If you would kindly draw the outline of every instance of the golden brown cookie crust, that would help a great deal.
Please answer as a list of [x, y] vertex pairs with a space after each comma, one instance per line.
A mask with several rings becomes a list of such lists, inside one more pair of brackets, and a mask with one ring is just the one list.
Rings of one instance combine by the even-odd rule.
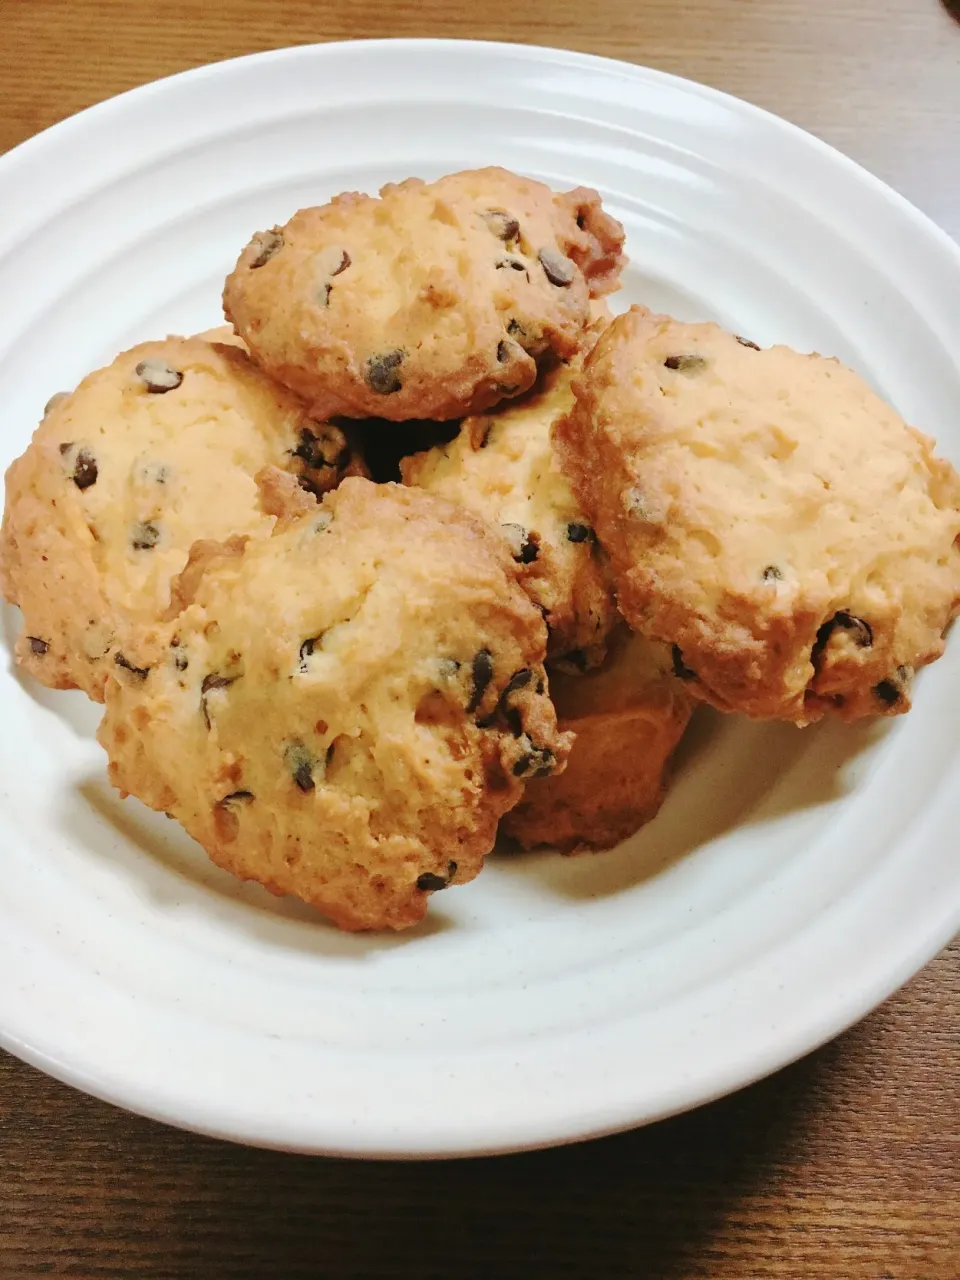
[[496, 167], [453, 174], [429, 184], [416, 178], [384, 187], [378, 198], [347, 192], [323, 206], [301, 210], [283, 226], [254, 236], [225, 285], [223, 309], [265, 370], [306, 398], [318, 418], [333, 416], [444, 420], [482, 411], [531, 387], [544, 357], [573, 355], [588, 322], [590, 297], [615, 289], [622, 264], [623, 227], [602, 210], [597, 193], [583, 188], [559, 196], [542, 184]]
[[596, 666], [603, 658], [606, 637], [619, 620], [605, 556], [554, 457], [549, 435], [552, 422], [570, 408], [573, 399], [571, 382], [581, 363], [580, 357], [543, 374], [534, 391], [492, 413], [466, 418], [456, 439], [401, 461], [403, 481], [460, 503], [504, 532], [518, 567], [521, 582], [546, 619], [550, 638], [548, 652], [552, 660], [567, 655], [584, 667]]
[[8, 469], [0, 551], [0, 576], [5, 597], [22, 608], [24, 628], [15, 650], [18, 663], [42, 683], [55, 688], [78, 687], [100, 700], [105, 666], [124, 645], [127, 626], [161, 616], [168, 604], [171, 579], [183, 568], [191, 544], [198, 538], [226, 539], [234, 533], [268, 537], [274, 522], [261, 508], [255, 476], [266, 465], [282, 466], [320, 493], [358, 465], [342, 430], [310, 419], [298, 399], [270, 382], [236, 344], [174, 337], [138, 346], [83, 380], [77, 390], [51, 406], [25, 453]]
[[674, 646], [675, 667], [696, 695], [724, 710], [807, 723], [828, 711], [847, 719], [906, 711], [912, 671], [939, 656], [960, 596], [960, 478], [948, 463], [934, 455], [931, 441], [910, 428], [851, 371], [835, 360], [776, 347], [762, 351], [711, 324], [687, 325], [636, 307], [611, 325], [593, 351], [577, 384], [575, 409], [554, 426], [554, 439], [563, 467], [611, 558], [621, 609], [633, 627]]
[[292, 519], [270, 539], [250, 539], [243, 549], [204, 547], [198, 558], [204, 570], [180, 595], [185, 607], [173, 622], [143, 635], [130, 669], [116, 668], [109, 681], [100, 739], [110, 757], [110, 776], [117, 787], [178, 818], [221, 867], [281, 894], [296, 894], [346, 929], [405, 928], [424, 916], [431, 891], [474, 878], [492, 846], [498, 821], [536, 773], [562, 768], [571, 742], [558, 732], [542, 669], [546, 637], [542, 618], [520, 588], [502, 540], [466, 512], [419, 490], [349, 478], [313, 512]]
[[687, 725], [694, 704], [683, 684], [672, 674], [670, 650], [621, 627], [611, 639], [609, 656], [603, 666], [583, 676], [551, 671], [550, 688], [560, 727], [576, 736], [564, 773], [530, 782], [519, 805], [505, 815], [501, 830], [527, 848], [550, 846], [564, 852], [608, 849], [623, 841], [656, 815], [665, 796], [668, 762]]

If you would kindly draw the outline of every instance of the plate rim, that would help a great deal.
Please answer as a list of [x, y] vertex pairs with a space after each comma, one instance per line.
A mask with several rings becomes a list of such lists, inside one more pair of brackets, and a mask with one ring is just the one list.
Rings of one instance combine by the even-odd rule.
[[[755, 1060], [752, 1069], [731, 1072], [737, 1078], [720, 1078], [713, 1093], [694, 1088], [695, 1097], [682, 1098], [674, 1106], [641, 1116], [623, 1116], [592, 1128], [577, 1123], [575, 1114], [561, 1131], [537, 1131], [536, 1123], [525, 1126], [533, 1131], [506, 1143], [484, 1143], [476, 1133], [474, 1142], [454, 1149], [395, 1147], [360, 1142], [355, 1146], [325, 1145], [312, 1141], [299, 1146], [285, 1138], [273, 1141], [239, 1126], [204, 1123], [202, 1117], [177, 1114], [138, 1095], [135, 1078], [123, 1087], [76, 1068], [0, 1027], [0, 1046], [48, 1074], [95, 1097], [149, 1118], [212, 1137], [285, 1151], [397, 1160], [467, 1157], [564, 1145], [645, 1125], [717, 1099], [769, 1075], [826, 1043], [877, 1007], [947, 945], [960, 928], [960, 901], [920, 942], [918, 930], [908, 954], [899, 953], [885, 967], [873, 966], [873, 981], [863, 982], [854, 1001], [838, 999], [829, 1007], [832, 1015], [811, 1019], [819, 1025], [815, 1035], [780, 1035], [763, 1060]], [[77, 131], [122, 112], [133, 98], [138, 102], [163, 93], [176, 93], [179, 84], [230, 75], [247, 64], [280, 63], [388, 50], [395, 54], [473, 50], [514, 58], [520, 68], [530, 62], [602, 70], [651, 84], [666, 84], [774, 125], [847, 172], [910, 219], [919, 234], [948, 254], [960, 277], [960, 245], [927, 214], [869, 170], [822, 139], [769, 110], [734, 95], [669, 72], [600, 55], [534, 44], [416, 37], [322, 42], [256, 52], [193, 67], [134, 87], [95, 104], [52, 125], [0, 156], [0, 186], [13, 177], [20, 162], [43, 156], [43, 150]]]
[[916, 204], [860, 162], [816, 134], [769, 109], [709, 84], [655, 67], [563, 47], [517, 42], [438, 37], [382, 37], [311, 42], [238, 55], [183, 69], [119, 92], [60, 119], [0, 155], [0, 181], [9, 163], [27, 157], [69, 131], [121, 109], [131, 99], [143, 100], [157, 93], [169, 92], [182, 81], [200, 81], [252, 63], [261, 64], [379, 49], [443, 50], [480, 49], [509, 56], [530, 55], [537, 61], [618, 71], [640, 79], [669, 84], [715, 102], [719, 101], [790, 132], [869, 185], [934, 236], [942, 248], [952, 254], [960, 267], [960, 242]]

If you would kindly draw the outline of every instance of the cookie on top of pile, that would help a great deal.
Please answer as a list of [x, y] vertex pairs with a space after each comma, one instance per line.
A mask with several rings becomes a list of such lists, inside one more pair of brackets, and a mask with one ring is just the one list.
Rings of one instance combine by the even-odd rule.
[[622, 264], [623, 227], [602, 210], [598, 193], [582, 187], [560, 195], [543, 184], [495, 167], [453, 174], [429, 184], [415, 178], [383, 187], [378, 198], [349, 192], [320, 207], [298, 211], [286, 224], [255, 234], [227, 279], [223, 297], [225, 313], [265, 371], [304, 397], [318, 416], [378, 417], [391, 420], [463, 418], [530, 389], [544, 361], [574, 356], [590, 319], [590, 300], [616, 289]]
[[24, 616], [16, 663], [50, 687], [79, 688], [107, 705], [99, 733], [115, 786], [178, 819], [218, 865], [277, 894], [296, 894], [344, 929], [408, 928], [423, 916], [432, 895], [475, 878], [500, 831], [523, 848], [606, 849], [654, 817], [666, 791], [672, 754], [697, 704], [796, 723], [907, 711], [913, 672], [939, 655], [960, 598], [960, 478], [924, 438], [839, 363], [634, 309], [614, 319], [602, 299], [620, 286], [624, 230], [585, 187], [560, 194], [533, 180], [492, 168], [386, 186], [377, 197], [348, 193], [253, 236], [224, 285], [227, 330], [142, 345], [52, 401], [27, 451], [10, 467], [0, 545], [0, 584]]

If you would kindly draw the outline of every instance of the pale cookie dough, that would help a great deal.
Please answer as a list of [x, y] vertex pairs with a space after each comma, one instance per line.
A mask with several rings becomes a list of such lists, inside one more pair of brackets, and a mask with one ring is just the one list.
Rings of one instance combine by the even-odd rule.
[[191, 544], [199, 538], [226, 539], [232, 534], [269, 535], [275, 519], [262, 510], [254, 477], [265, 465], [283, 466], [319, 493], [359, 466], [341, 429], [309, 418], [299, 400], [270, 382], [238, 346], [194, 338], [170, 338], [136, 347], [85, 379], [73, 394], [53, 397], [27, 451], [8, 469], [0, 549], [0, 583], [5, 597], [23, 611], [23, 633], [16, 646], [16, 661], [41, 683], [58, 688], [79, 687], [99, 701], [107, 668], [124, 658], [125, 637], [130, 624], [159, 617], [168, 606], [171, 581], [184, 567]]
[[561, 463], [611, 559], [621, 610], [634, 628], [673, 646], [675, 668], [694, 694], [724, 710], [807, 723], [829, 711], [846, 719], [907, 711], [913, 671], [938, 657], [960, 597], [960, 479], [950, 464], [934, 455], [932, 441], [911, 428], [857, 376], [835, 360], [778, 347], [763, 350], [710, 324], [688, 325], [635, 308], [612, 324], [595, 347], [575, 388], [576, 407], [553, 428]]
[[404, 481], [457, 501], [500, 528], [507, 538], [527, 592], [544, 614], [550, 635], [548, 650], [551, 659], [563, 658], [585, 669], [602, 662], [606, 637], [618, 619], [606, 557], [556, 461], [550, 439], [551, 424], [572, 405], [571, 381], [581, 364], [577, 358], [544, 374], [534, 391], [492, 413], [466, 418], [456, 439], [400, 462]]
[[476, 877], [493, 843], [500, 816], [519, 800], [525, 781], [562, 768], [571, 742], [558, 732], [542, 666], [547, 635], [541, 617], [521, 589], [503, 541], [466, 512], [419, 490], [349, 478], [319, 506], [286, 520], [272, 538], [196, 547], [183, 591], [175, 593], [184, 610], [169, 625], [144, 634], [130, 667], [113, 670], [100, 738], [110, 757], [110, 775], [116, 787], [179, 819], [218, 865], [275, 893], [297, 895], [346, 929], [405, 928], [424, 916], [430, 893]]
[[445, 420], [479, 412], [530, 388], [543, 361], [574, 354], [589, 320], [589, 299], [616, 289], [622, 262], [623, 227], [602, 210], [597, 192], [582, 188], [560, 195], [541, 184], [497, 167], [452, 174], [428, 185], [417, 178], [384, 187], [378, 198], [348, 192], [325, 206], [300, 210], [283, 226], [254, 235], [225, 284], [223, 309], [264, 369], [307, 399], [317, 417], [333, 416]]
[[610, 639], [610, 651], [604, 666], [583, 676], [551, 672], [550, 691], [561, 729], [572, 731], [576, 739], [565, 770], [556, 776], [530, 781], [520, 804], [505, 816], [500, 829], [526, 848], [547, 845], [565, 852], [607, 849], [623, 841], [656, 815], [664, 798], [669, 760], [689, 721], [693, 704], [685, 686], [673, 675], [670, 649], [621, 627]]

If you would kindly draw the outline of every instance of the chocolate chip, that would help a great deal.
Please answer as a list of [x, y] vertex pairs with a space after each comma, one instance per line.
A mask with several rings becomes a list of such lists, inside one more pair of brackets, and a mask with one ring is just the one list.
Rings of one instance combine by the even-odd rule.
[[845, 611], [839, 611], [834, 616], [833, 620], [834, 625], [854, 633], [854, 639], [858, 648], [872, 648], [873, 640], [872, 628], [868, 622]]
[[509, 335], [514, 336], [523, 337], [527, 336], [526, 331], [521, 323], [515, 318], [511, 318], [507, 326], [507, 331]]
[[300, 669], [302, 672], [306, 672], [308, 668], [308, 660], [313, 654], [321, 639], [319, 635], [304, 640], [299, 649]]
[[892, 705], [900, 699], [901, 695], [901, 690], [893, 680], [883, 680], [875, 686], [873, 691], [877, 697], [887, 705]]
[[432, 872], [423, 872], [416, 881], [417, 888], [424, 892], [438, 891], [447, 888], [456, 875], [458, 865], [456, 861], [449, 860], [446, 877]]
[[513, 559], [519, 563], [528, 564], [537, 560], [539, 553], [539, 537], [535, 534], [530, 534], [522, 525], [515, 523], [505, 523], [501, 527], [509, 543]]
[[678, 679], [685, 680], [698, 680], [697, 673], [687, 666], [684, 661], [681, 649], [675, 643], [671, 650], [673, 672]]
[[70, 393], [64, 392], [57, 392], [50, 397], [44, 406], [43, 415], [45, 417], [62, 402], [68, 398]]
[[876, 685], [873, 690], [878, 699], [890, 707], [900, 700], [908, 685], [912, 674], [911, 669], [906, 666], [899, 666], [894, 674]]
[[521, 715], [517, 708], [510, 706], [510, 699], [513, 694], [526, 687], [533, 678], [532, 670], [525, 668], [518, 671], [513, 675], [501, 694], [497, 708], [498, 713], [502, 715], [512, 733], [518, 738], [523, 732], [523, 724]]
[[326, 467], [336, 467], [345, 463], [349, 455], [349, 447], [343, 434], [340, 429], [329, 424], [318, 424], [317, 430], [302, 427], [298, 433], [298, 444], [292, 455], [298, 457], [311, 469], [320, 470]]
[[137, 364], [135, 371], [136, 375], [144, 382], [148, 391], [155, 394], [163, 394], [179, 387], [183, 380], [183, 374], [165, 362], [154, 358], [149, 358]]
[[811, 651], [811, 664], [818, 670], [824, 651], [832, 633], [837, 628], [852, 632], [857, 648], [868, 648], [872, 646], [873, 640], [872, 628], [867, 622], [845, 611], [839, 611], [818, 628], [815, 642]]
[[265, 265], [284, 245], [284, 238], [279, 229], [275, 228], [271, 230], [256, 233], [251, 239], [250, 246], [257, 250], [256, 255], [249, 263], [250, 269], [256, 269]]
[[211, 723], [206, 695], [211, 691], [225, 688], [235, 682], [238, 677], [228, 677], [212, 673], [204, 677], [201, 686], [200, 708], [207, 728], [211, 729]]
[[573, 283], [576, 276], [576, 269], [573, 263], [566, 257], [552, 250], [544, 248], [539, 251], [539, 260], [548, 280], [557, 287], [566, 287]]
[[74, 446], [74, 442], [61, 442], [59, 446], [59, 451], [62, 456], [67, 454]]
[[567, 540], [573, 543], [581, 543], [589, 541], [594, 537], [593, 531], [589, 526], [576, 522], [568, 523], [566, 532]]
[[98, 476], [98, 467], [93, 455], [84, 448], [80, 448], [76, 455], [72, 477], [77, 487], [82, 491], [90, 487], [96, 483]]
[[763, 581], [779, 581], [783, 580], [783, 574], [778, 566], [772, 564], [767, 566], [763, 570], [762, 575]]
[[139, 680], [145, 680], [149, 673], [150, 667], [143, 668], [137, 667], [130, 663], [121, 652], [116, 652], [114, 659], [115, 665], [128, 672]]
[[245, 790], [238, 790], [227, 795], [217, 802], [217, 807], [222, 808], [233, 808], [251, 802], [256, 798], [252, 792]]
[[759, 345], [739, 335], [733, 335], [736, 337], [736, 341], [743, 346], [753, 350], [759, 351], [760, 349]]
[[707, 365], [707, 361], [703, 356], [696, 354], [683, 354], [669, 357], [664, 360], [664, 366], [671, 370], [692, 373], [700, 372]]
[[497, 261], [495, 265], [496, 269], [500, 270], [505, 269], [513, 269], [514, 271], [526, 273], [528, 280], [529, 274], [526, 264], [521, 260], [514, 258], [502, 258]]
[[317, 272], [321, 282], [318, 289], [318, 300], [321, 306], [328, 306], [332, 287], [331, 280], [351, 265], [351, 258], [347, 251], [339, 246], [328, 246], [313, 256]]
[[180, 647], [181, 642], [179, 636], [174, 636], [169, 645], [173, 651], [173, 661], [176, 669], [181, 672], [187, 669], [189, 663], [186, 655]]
[[332, 278], [340, 274], [350, 266], [352, 261], [348, 251], [340, 246], [328, 246], [315, 255], [318, 266], [325, 276]]
[[401, 389], [402, 383], [398, 370], [405, 357], [405, 353], [401, 350], [397, 349], [368, 358], [365, 369], [365, 380], [372, 390], [381, 395], [393, 394]]
[[533, 678], [533, 671], [528, 668], [522, 668], [513, 674], [504, 689], [501, 695], [501, 701], [505, 700], [515, 692], [527, 686]]
[[313, 772], [317, 762], [308, 751], [302, 742], [295, 740], [287, 745], [284, 754], [285, 763], [297, 787], [304, 792], [312, 791], [315, 787]]
[[467, 708], [467, 714], [473, 714], [481, 704], [485, 692], [493, 676], [493, 660], [491, 652], [487, 649], [482, 649], [475, 654], [472, 663], [472, 692]]
[[39, 656], [45, 656], [49, 649], [49, 643], [38, 637], [31, 636], [27, 637], [32, 654]]
[[418, 889], [425, 892], [441, 890], [447, 888], [447, 880], [443, 877], [431, 872], [424, 872], [418, 878], [416, 884]]
[[513, 775], [518, 778], [542, 777], [547, 776], [554, 771], [556, 764], [555, 755], [551, 749], [537, 746], [527, 739], [529, 745], [527, 750], [515, 762], [512, 771]]
[[233, 684], [238, 677], [228, 677], [217, 674], [209, 674], [203, 678], [201, 686], [201, 693], [204, 694], [212, 690], [221, 689]]
[[142, 550], [154, 548], [159, 540], [160, 532], [156, 525], [149, 523], [142, 523], [134, 527], [131, 541], [134, 549]]
[[507, 212], [500, 210], [489, 210], [483, 215], [488, 227], [497, 239], [506, 242], [516, 239], [520, 233], [520, 226], [518, 220]]

